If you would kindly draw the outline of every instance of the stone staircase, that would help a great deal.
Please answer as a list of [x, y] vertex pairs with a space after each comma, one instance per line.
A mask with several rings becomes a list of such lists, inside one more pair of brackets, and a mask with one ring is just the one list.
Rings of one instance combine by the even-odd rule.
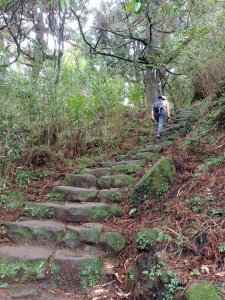
[[107, 267], [108, 262], [116, 264], [117, 256], [126, 247], [126, 238], [105, 223], [113, 218], [119, 218], [123, 216], [123, 212], [120, 203], [126, 200], [127, 194], [143, 173], [143, 167], [148, 163], [150, 167], [156, 162], [159, 154], [168, 146], [168, 142], [176, 139], [179, 133], [184, 133], [189, 123], [190, 110], [182, 110], [174, 120], [174, 124], [167, 124], [164, 137], [159, 140], [154, 139], [150, 142], [130, 151], [126, 154], [117, 156], [113, 162], [100, 162], [97, 167], [82, 170], [81, 174], [67, 174], [61, 185], [54, 188], [47, 201], [43, 203], [36, 203], [28, 202], [25, 207], [23, 217], [16, 222], [5, 223], [5, 229], [10, 242], [0, 245], [0, 274], [2, 282], [31, 282], [37, 280], [45, 288], [60, 288], [73, 292], [87, 288], [108, 280], [112, 273]]

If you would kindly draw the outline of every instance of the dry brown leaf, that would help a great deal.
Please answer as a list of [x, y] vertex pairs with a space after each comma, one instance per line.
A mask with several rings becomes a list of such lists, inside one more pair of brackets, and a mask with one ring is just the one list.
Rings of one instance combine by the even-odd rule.
[[122, 297], [128, 299], [128, 298], [131, 293], [130, 293], [116, 292], [116, 294], [120, 297]]
[[202, 265], [201, 268], [201, 270], [205, 272], [207, 274], [211, 273], [210, 272], [210, 270], [208, 266], [206, 265]]
[[114, 274], [116, 278], [119, 283], [123, 283], [123, 276], [121, 276], [117, 273], [114, 273]]
[[217, 272], [215, 275], [215, 276], [220, 277], [225, 277], [225, 271], [220, 271], [222, 272]]

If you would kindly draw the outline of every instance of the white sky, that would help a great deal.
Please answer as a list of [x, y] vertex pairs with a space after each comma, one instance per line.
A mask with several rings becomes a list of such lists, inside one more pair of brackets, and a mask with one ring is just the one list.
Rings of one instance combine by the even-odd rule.
[[90, 6], [92, 8], [98, 7], [101, 1], [97, 0], [89, 0]]

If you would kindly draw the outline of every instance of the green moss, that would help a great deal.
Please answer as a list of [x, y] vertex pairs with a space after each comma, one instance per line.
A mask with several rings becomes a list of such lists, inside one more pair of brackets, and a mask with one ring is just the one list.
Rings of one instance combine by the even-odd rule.
[[111, 208], [106, 206], [104, 206], [100, 207], [102, 206], [94, 208], [93, 208], [91, 212], [92, 216], [93, 221], [94, 220], [97, 220], [107, 218], [105, 219], [110, 218], [113, 216], [113, 212]]
[[168, 190], [172, 184], [173, 180], [174, 180], [173, 175], [173, 164], [171, 159], [167, 157], [163, 157], [149, 170], [145, 174], [137, 184], [134, 189], [129, 196], [129, 200], [132, 205], [137, 206], [140, 204], [153, 197], [158, 198], [162, 197]]
[[158, 158], [158, 154], [156, 153], [142, 152], [144, 153], [141, 153], [137, 154], [137, 155], [153, 162], [156, 162]]
[[111, 168], [97, 168], [95, 169], [84, 169], [79, 173], [82, 174], [89, 174], [94, 175], [98, 177], [98, 176], [102, 176], [111, 175]]
[[205, 281], [194, 282], [191, 286], [188, 287], [186, 294], [187, 300], [222, 300], [222, 298], [219, 294], [218, 290], [216, 288], [212, 283]]
[[172, 141], [167, 141], [169, 140], [165, 141], [161, 144], [164, 150], [165, 149], [166, 149], [172, 145]]
[[99, 198], [105, 200], [112, 202], [115, 202], [121, 200], [122, 196], [122, 191], [118, 189], [111, 189], [109, 190], [101, 190], [98, 195]]
[[75, 248], [79, 246], [80, 241], [80, 237], [78, 233], [76, 231], [68, 229], [65, 234], [62, 240], [69, 248]]
[[115, 216], [119, 216], [118, 217], [122, 216], [123, 212], [121, 207], [119, 205], [115, 204], [116, 205], [112, 205], [111, 208], [113, 212], [114, 217]]
[[85, 228], [80, 231], [80, 240], [84, 242], [97, 244], [100, 238], [101, 233], [102, 229], [103, 228]]
[[114, 176], [113, 185], [115, 187], [121, 187], [130, 185], [134, 183], [135, 181], [135, 180], [132, 176], [123, 174], [124, 175], [119, 174], [121, 175], [116, 175]]
[[73, 184], [73, 180], [72, 176], [66, 175], [63, 181], [63, 185], [72, 186]]
[[141, 171], [141, 166], [138, 164], [131, 164], [129, 165], [121, 165], [113, 166], [112, 169], [112, 174], [127, 174], [136, 173], [140, 171]]
[[97, 183], [100, 188], [108, 188], [112, 187], [113, 178], [110, 176], [103, 176], [97, 179]]
[[47, 268], [47, 260], [39, 259], [41, 260], [36, 261], [28, 262], [24, 260], [15, 260], [5, 259], [0, 261], [0, 270], [1, 278], [3, 281], [10, 282], [21, 282], [30, 281], [33, 279], [44, 279]]
[[25, 242], [31, 239], [32, 237], [32, 231], [30, 229], [18, 226], [9, 223], [5, 225], [6, 231], [8, 236], [13, 240], [18, 241], [18, 240], [22, 242], [22, 241]]
[[102, 260], [99, 258], [92, 258], [94, 259], [89, 259], [82, 263], [81, 268], [81, 284], [83, 288], [83, 289], [87, 289], [88, 287], [92, 287], [96, 285], [100, 282], [102, 272], [103, 264]]
[[101, 236], [100, 241], [100, 242], [107, 246], [112, 252], [114, 254], [120, 253], [125, 247], [126, 245], [126, 241], [125, 239], [120, 233], [116, 232], [106, 232]]

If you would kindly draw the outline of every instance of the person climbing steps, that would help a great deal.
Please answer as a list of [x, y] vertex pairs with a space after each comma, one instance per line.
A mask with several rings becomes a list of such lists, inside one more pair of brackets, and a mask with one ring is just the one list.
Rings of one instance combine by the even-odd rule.
[[170, 105], [166, 97], [160, 95], [156, 101], [154, 102], [152, 106], [151, 119], [154, 122], [156, 120], [158, 124], [158, 126], [156, 136], [157, 138], [161, 138], [163, 136], [164, 124], [166, 121], [170, 119]]

